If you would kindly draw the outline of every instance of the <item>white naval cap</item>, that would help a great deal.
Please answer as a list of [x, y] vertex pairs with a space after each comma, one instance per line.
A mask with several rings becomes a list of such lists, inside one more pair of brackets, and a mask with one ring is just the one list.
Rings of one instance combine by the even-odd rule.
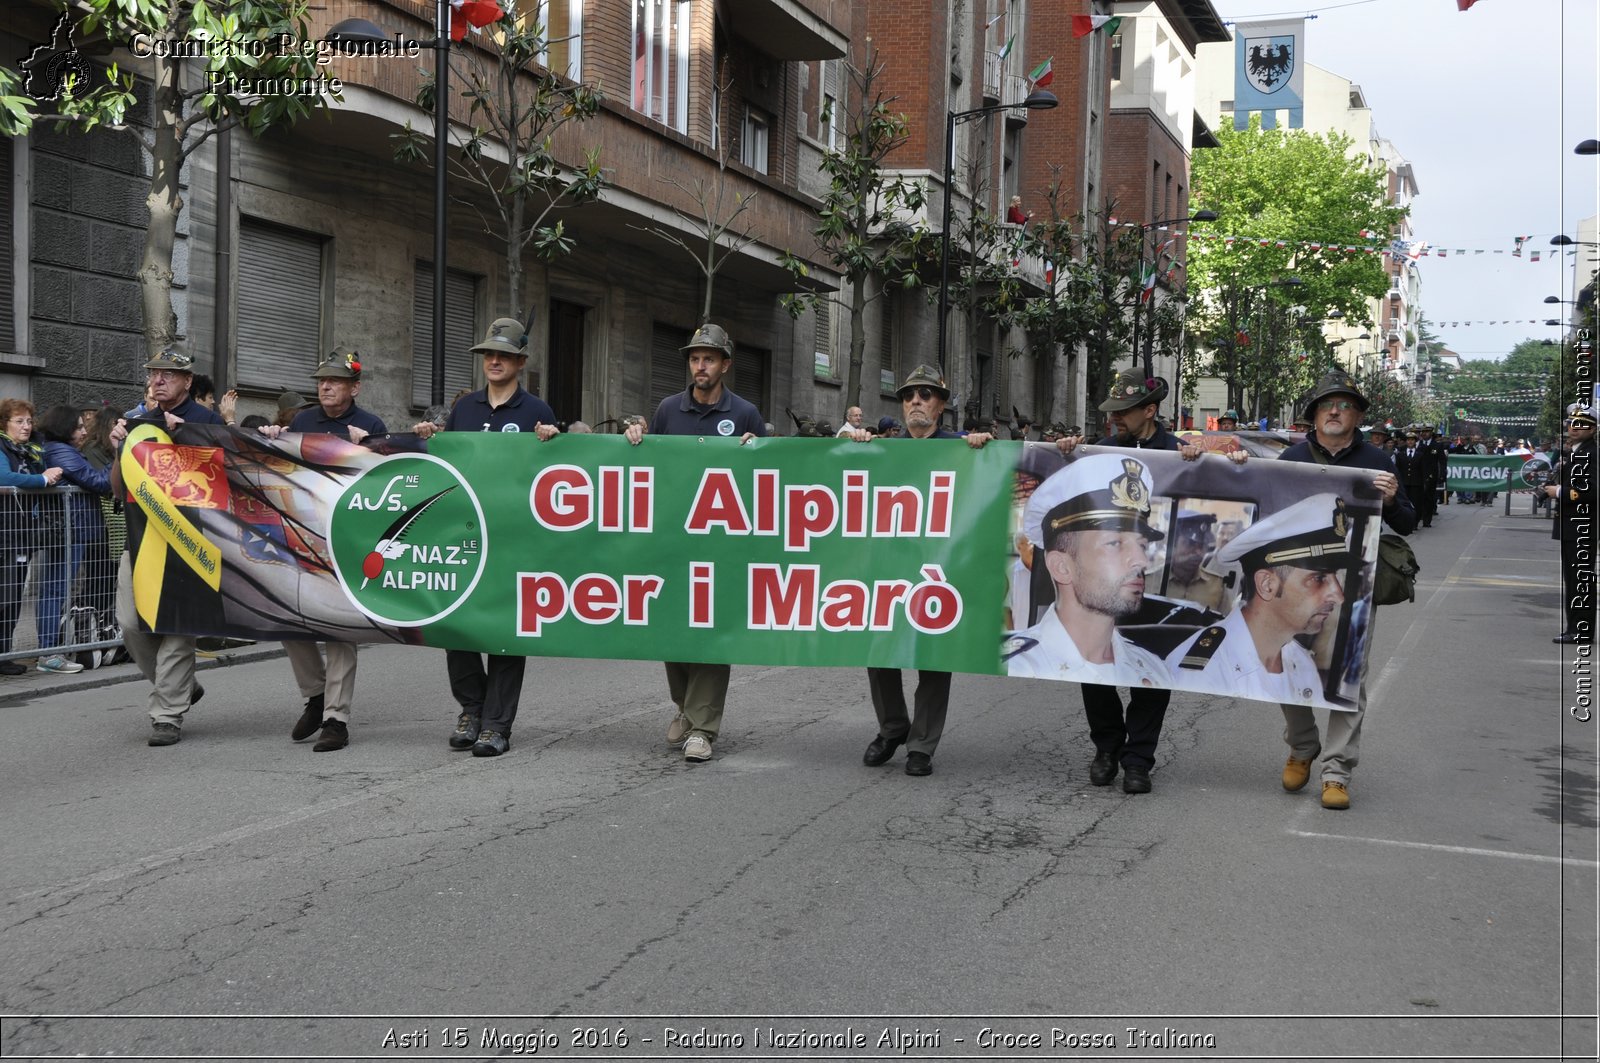
[[1343, 499], [1333, 493], [1319, 493], [1258, 521], [1232, 539], [1217, 556], [1221, 562], [1240, 565], [1247, 571], [1279, 565], [1326, 571], [1342, 570], [1349, 562], [1348, 538], [1352, 522]]
[[1135, 530], [1153, 542], [1165, 537], [1149, 524], [1153, 483], [1145, 463], [1125, 452], [1083, 455], [1044, 481], [1030, 497], [1024, 513], [1024, 527], [1035, 546], [1044, 547], [1048, 538], [1061, 531]]

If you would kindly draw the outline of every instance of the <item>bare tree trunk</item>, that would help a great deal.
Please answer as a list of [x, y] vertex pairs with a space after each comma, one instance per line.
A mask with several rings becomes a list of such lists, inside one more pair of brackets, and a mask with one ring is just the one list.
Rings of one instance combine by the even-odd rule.
[[181, 103], [178, 84], [179, 60], [156, 57], [153, 61], [155, 125], [151, 155], [152, 181], [146, 201], [149, 217], [142, 259], [138, 275], [141, 288], [145, 341], [149, 357], [172, 345], [176, 338], [177, 320], [172, 302], [173, 262], [177, 223], [183, 206], [179, 178], [182, 160]]
[[866, 274], [858, 273], [851, 281], [851, 340], [847, 387], [847, 407], [860, 405], [861, 380], [865, 342], [864, 311], [868, 301], [866, 294]]
[[513, 200], [510, 214], [511, 222], [507, 236], [507, 261], [508, 315], [523, 324], [525, 329], [528, 323], [522, 316], [522, 287], [524, 272], [522, 258], [524, 210], [524, 199], [517, 195]]

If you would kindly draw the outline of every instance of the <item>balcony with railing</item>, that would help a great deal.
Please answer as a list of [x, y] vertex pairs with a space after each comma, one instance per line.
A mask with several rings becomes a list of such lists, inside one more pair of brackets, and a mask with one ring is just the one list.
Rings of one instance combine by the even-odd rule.
[[1001, 101], [1004, 59], [997, 51], [985, 50], [983, 57], [983, 77], [982, 92], [985, 105]]

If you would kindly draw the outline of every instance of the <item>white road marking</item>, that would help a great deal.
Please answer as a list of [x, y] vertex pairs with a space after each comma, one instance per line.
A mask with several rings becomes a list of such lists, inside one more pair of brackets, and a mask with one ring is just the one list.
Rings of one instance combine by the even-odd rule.
[[1378, 838], [1367, 838], [1290, 829], [1289, 834], [1301, 837], [1360, 842], [1388, 846], [1419, 849], [1479, 856], [1487, 856], [1543, 863], [1556, 863], [1571, 866], [1593, 868], [1600, 867], [1600, 861], [1480, 848]]

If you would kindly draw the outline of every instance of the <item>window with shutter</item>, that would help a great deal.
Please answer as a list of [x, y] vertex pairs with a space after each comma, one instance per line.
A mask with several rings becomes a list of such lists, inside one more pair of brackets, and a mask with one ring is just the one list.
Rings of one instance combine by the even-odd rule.
[[323, 282], [325, 238], [248, 218], [240, 218], [238, 262], [238, 310], [235, 379], [241, 387], [266, 390], [303, 389], [325, 350]]
[[679, 349], [684, 341], [684, 329], [658, 322], [653, 324], [650, 366], [649, 397], [647, 415], [652, 414], [662, 399], [682, 391], [687, 387], [687, 371], [684, 356]]
[[832, 303], [825, 298], [817, 301], [813, 306], [814, 328], [814, 375], [817, 379], [838, 380], [837, 346]]
[[768, 369], [771, 358], [770, 351], [764, 349], [736, 346], [732, 390], [738, 395], [755, 405], [765, 419], [771, 420], [767, 413], [768, 403], [767, 387], [768, 383]]
[[[473, 390], [477, 358], [469, 349], [481, 338], [476, 321], [478, 277], [446, 267], [444, 399], [447, 406], [462, 389]], [[432, 355], [434, 274], [431, 262], [417, 261], [414, 271], [412, 370], [411, 402], [415, 408], [422, 409], [430, 405], [432, 392]]]

